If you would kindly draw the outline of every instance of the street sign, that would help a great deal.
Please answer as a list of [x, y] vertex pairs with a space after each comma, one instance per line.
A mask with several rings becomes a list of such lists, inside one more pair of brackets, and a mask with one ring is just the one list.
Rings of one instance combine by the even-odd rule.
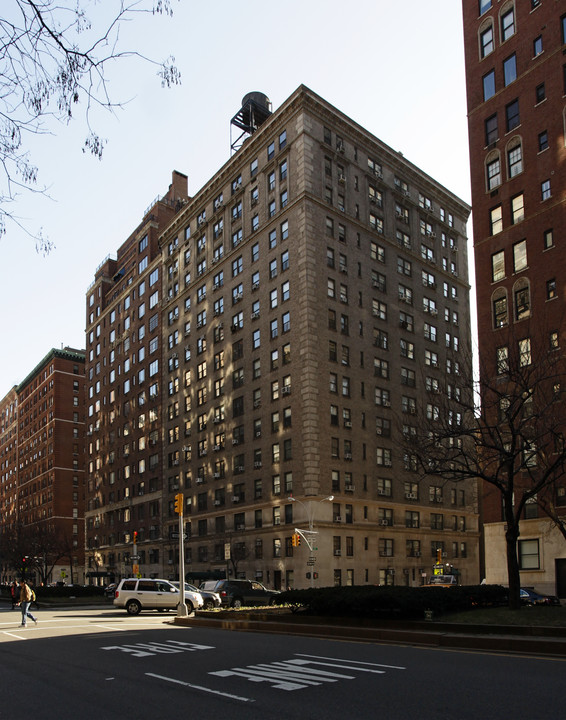
[[316, 560], [316, 556], [309, 556], [309, 561], [315, 562]]
[[313, 559], [314, 560], [309, 559], [307, 562], [307, 565], [310, 566], [314, 566], [315, 564], [315, 560]]
[[[180, 537], [180, 533], [178, 532], [171, 532], [170, 534], [170, 538], [173, 539], [179, 539]], [[186, 540], [187, 538], [187, 534], [185, 533], [183, 533], [183, 540]]]
[[130, 560], [134, 561], [138, 561], [140, 560], [140, 556], [138, 555], [131, 555], [130, 558]]

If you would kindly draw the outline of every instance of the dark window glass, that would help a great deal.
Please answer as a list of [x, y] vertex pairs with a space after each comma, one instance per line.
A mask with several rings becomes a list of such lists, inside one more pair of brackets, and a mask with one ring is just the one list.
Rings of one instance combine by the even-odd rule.
[[504, 81], [505, 87], [511, 83], [516, 80], [517, 76], [516, 63], [516, 55], [514, 54], [508, 58], [504, 61], [503, 65], [504, 73]]
[[520, 124], [519, 103], [518, 99], [516, 99], [510, 103], [506, 107], [506, 128], [507, 132], [508, 132], [516, 127]]
[[486, 147], [494, 143], [498, 140], [498, 128], [497, 115], [495, 114], [485, 120], [485, 135]]
[[495, 73], [493, 69], [490, 72], [483, 76], [483, 98], [485, 102], [495, 94]]

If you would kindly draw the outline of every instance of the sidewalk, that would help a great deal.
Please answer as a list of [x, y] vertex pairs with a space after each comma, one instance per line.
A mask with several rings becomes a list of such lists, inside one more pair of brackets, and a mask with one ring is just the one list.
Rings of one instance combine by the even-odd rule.
[[514, 653], [560, 657], [566, 657], [566, 628], [515, 626], [477, 626], [430, 622], [412, 622], [402, 623], [398, 621], [388, 623], [346, 624], [342, 618], [334, 620], [286, 615], [275, 618], [247, 615], [241, 619], [234, 617], [216, 617], [211, 613], [203, 613], [184, 618], [174, 617], [175, 624], [193, 627], [207, 627], [236, 631], [259, 632], [274, 634], [291, 634], [322, 638], [340, 639], [360, 642], [385, 643], [488, 652]]

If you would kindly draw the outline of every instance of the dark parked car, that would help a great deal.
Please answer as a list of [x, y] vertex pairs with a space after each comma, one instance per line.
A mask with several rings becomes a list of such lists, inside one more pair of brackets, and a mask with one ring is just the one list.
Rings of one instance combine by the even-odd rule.
[[276, 603], [279, 591], [271, 590], [264, 587], [260, 582], [247, 580], [237, 579], [233, 580], [207, 581], [198, 589], [212, 591], [220, 595], [222, 606], [227, 606], [237, 608], [250, 605], [271, 605]]
[[541, 594], [529, 588], [520, 588], [520, 600], [522, 604], [530, 606], [535, 605], [560, 606], [561, 604], [559, 598], [555, 596]]
[[118, 584], [116, 583], [110, 583], [109, 585], [105, 587], [104, 592], [105, 597], [113, 599], [115, 594], [115, 590], [116, 590]]
[[[216, 608], [221, 606], [221, 600], [220, 596], [217, 592], [201, 589], [189, 583], [185, 582], [185, 590], [198, 593], [202, 596], [203, 602], [203, 608], [207, 610]], [[179, 587], [179, 583], [176, 581], [172, 581], [173, 586]]]

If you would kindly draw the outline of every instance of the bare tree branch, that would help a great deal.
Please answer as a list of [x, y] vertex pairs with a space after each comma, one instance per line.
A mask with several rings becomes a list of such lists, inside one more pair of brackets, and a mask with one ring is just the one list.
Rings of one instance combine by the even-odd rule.
[[[452, 481], [476, 479], [496, 490], [500, 495], [506, 529], [507, 562], [511, 607], [519, 607], [520, 578], [517, 548], [521, 519], [528, 503], [537, 503], [555, 522], [566, 538], [565, 518], [556, 507], [557, 494], [563, 495], [566, 482], [566, 447], [562, 432], [565, 409], [564, 396], [564, 357], [558, 348], [552, 349], [534, 328], [522, 324], [520, 338], [511, 329], [507, 336], [508, 344], [500, 350], [495, 375], [486, 364], [480, 368], [479, 380], [470, 377], [461, 377], [460, 388], [438, 388], [429, 394], [426, 412], [422, 413], [415, 432], [405, 438], [405, 451], [417, 467], [422, 477], [433, 476]], [[481, 396], [481, 407], [475, 402]]]
[[[120, 50], [120, 28], [141, 14], [173, 15], [172, 0], [116, 0], [111, 15], [108, 19], [108, 4], [96, 8], [96, 23], [92, 23], [86, 12], [91, 0], [6, 0], [0, 25], [0, 236], [6, 233], [8, 224], [12, 221], [25, 229], [25, 225], [12, 209], [23, 191], [45, 192], [45, 187], [37, 186], [39, 171], [26, 147], [28, 137], [53, 132], [53, 122], [67, 124], [74, 118], [75, 108], [83, 103], [87, 133], [82, 149], [101, 160], [106, 143], [92, 124], [92, 111], [95, 106], [111, 113], [122, 106], [124, 99], [112, 99], [106, 79], [107, 69], [111, 63], [128, 58], [137, 58], [156, 67], [162, 86], [169, 87], [180, 83], [180, 75], [172, 56], [160, 63], [134, 50]], [[32, 232], [39, 252], [48, 253], [53, 246], [41, 233]]]

